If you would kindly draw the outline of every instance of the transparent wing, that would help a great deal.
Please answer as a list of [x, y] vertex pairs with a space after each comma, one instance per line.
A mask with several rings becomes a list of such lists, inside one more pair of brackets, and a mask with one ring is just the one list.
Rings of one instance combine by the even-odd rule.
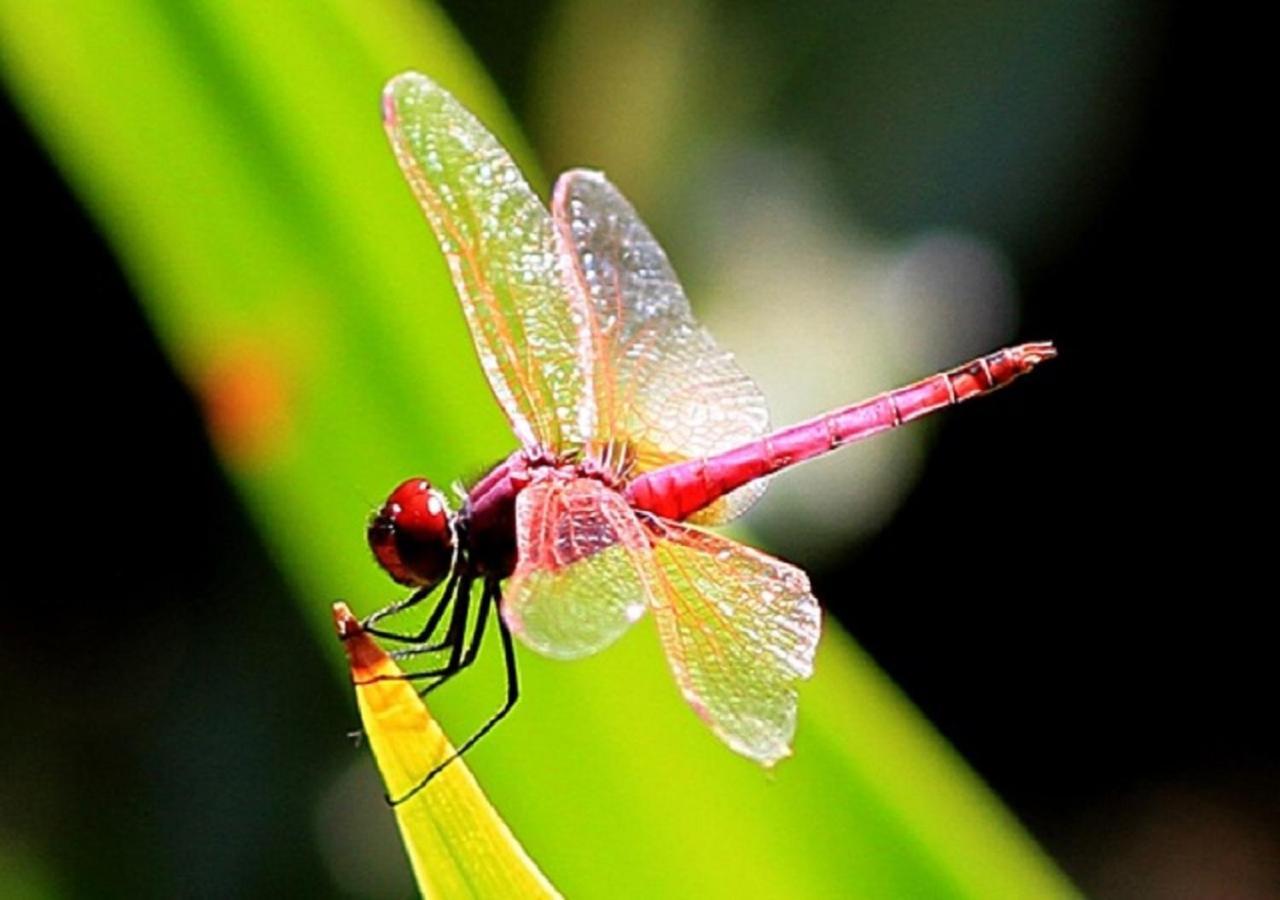
[[594, 408], [588, 382], [591, 372], [585, 328], [586, 302], [565, 266], [549, 214], [500, 143], [454, 97], [423, 75], [407, 72], [391, 80], [383, 93], [384, 122], [399, 164], [426, 215], [447, 261], [484, 371], [520, 442], [554, 449], [581, 442], [594, 432]]
[[612, 643], [643, 614], [657, 578], [647, 534], [624, 497], [595, 479], [552, 479], [527, 486], [516, 500], [517, 568], [504, 587], [503, 614], [508, 624], [528, 645], [548, 656], [567, 659], [589, 655]]
[[654, 594], [651, 608], [668, 660], [685, 698], [720, 738], [736, 751], [768, 766], [789, 755], [796, 720], [797, 682], [810, 677], [820, 632], [820, 610], [803, 571], [775, 558], [712, 533], [667, 522], [654, 524], [654, 555], [660, 570], [661, 590]]
[[[762, 392], [696, 320], [678, 279], [661, 247], [622, 194], [598, 172], [571, 169], [557, 180], [551, 213], [592, 316], [588, 319], [596, 413], [596, 443], [625, 443], [634, 455], [637, 471], [647, 471], [676, 461], [710, 455], [763, 435], [768, 427], [768, 412]], [[760, 481], [737, 491], [698, 515], [705, 525], [727, 520], [749, 506], [765, 488]]]

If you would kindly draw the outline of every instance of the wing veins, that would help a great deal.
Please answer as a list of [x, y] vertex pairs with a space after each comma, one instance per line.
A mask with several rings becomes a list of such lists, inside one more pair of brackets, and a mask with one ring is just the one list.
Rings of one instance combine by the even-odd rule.
[[[411, 184], [420, 202], [430, 207], [441, 225], [452, 238], [456, 252], [444, 254], [451, 269], [464, 263], [481, 296], [476, 299], [484, 304], [488, 315], [476, 323], [482, 335], [491, 328], [499, 333], [499, 346], [505, 358], [506, 365], [499, 364], [502, 371], [511, 371], [517, 380], [517, 384], [507, 386], [509, 392], [514, 388], [520, 388], [526, 398], [540, 397], [543, 391], [536, 391], [527, 379], [528, 373], [521, 374], [515, 337], [509, 330], [492, 285], [475, 255], [474, 242], [463, 237], [456, 224], [451, 210], [431, 187], [416, 158], [407, 153], [402, 156], [402, 166], [412, 175]], [[545, 423], [541, 417], [542, 403], [521, 403], [520, 399], [513, 397], [521, 416], [536, 434], [546, 434]], [[473, 205], [465, 192], [460, 192], [473, 226], [479, 226]], [[531, 410], [537, 421], [530, 421], [529, 414]], [[491, 351], [494, 345], [486, 340], [485, 344]], [[467, 282], [465, 275], [462, 279], [464, 286]]]

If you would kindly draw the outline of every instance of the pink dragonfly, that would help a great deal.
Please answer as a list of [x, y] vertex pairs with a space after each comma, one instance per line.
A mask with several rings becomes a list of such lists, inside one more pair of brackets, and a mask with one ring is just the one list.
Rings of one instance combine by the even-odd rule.
[[[446, 257], [483, 370], [521, 445], [470, 488], [458, 511], [423, 477], [401, 483], [369, 523], [368, 540], [379, 564], [412, 594], [366, 619], [365, 631], [413, 645], [400, 653], [448, 652], [444, 665], [406, 677], [428, 680], [426, 694], [474, 661], [493, 608], [506, 659], [509, 692], [501, 710], [413, 790], [414, 794], [510, 711], [518, 695], [512, 632], [539, 653], [567, 660], [607, 647], [648, 611], [655, 623], [675, 680], [688, 703], [728, 747], [768, 767], [788, 755], [795, 727], [798, 682], [810, 677], [820, 632], [820, 610], [803, 570], [707, 530], [740, 514], [762, 494], [769, 475], [955, 403], [991, 392], [1056, 354], [1050, 343], [1028, 343], [997, 352], [899, 389], [771, 433], [762, 392], [698, 323], [664, 252], [626, 199], [598, 171], [568, 170], [556, 182], [550, 215], [498, 141], [445, 90], [418, 73], [393, 78], [384, 92], [384, 122], [397, 158]], [[420, 631], [407, 635], [378, 630], [376, 621], [425, 600], [442, 582], [445, 588]], [[472, 587], [482, 585], [473, 617]]]

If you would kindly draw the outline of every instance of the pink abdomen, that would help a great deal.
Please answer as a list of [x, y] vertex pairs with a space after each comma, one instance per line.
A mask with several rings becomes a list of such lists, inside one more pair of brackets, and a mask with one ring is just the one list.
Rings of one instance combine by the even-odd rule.
[[1057, 355], [1051, 343], [1027, 343], [976, 359], [964, 365], [854, 405], [838, 409], [710, 457], [677, 463], [642, 474], [627, 485], [626, 496], [633, 507], [675, 520], [684, 520], [729, 492], [752, 481], [953, 404], [994, 391], [1032, 369], [1037, 363]]

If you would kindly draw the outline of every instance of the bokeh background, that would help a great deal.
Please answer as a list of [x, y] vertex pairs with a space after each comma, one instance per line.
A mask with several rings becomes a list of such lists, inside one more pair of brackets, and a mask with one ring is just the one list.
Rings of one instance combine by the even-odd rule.
[[[1222, 194], [1253, 189], [1228, 129], [1202, 126], [1221, 55], [1202, 24], [1157, 4], [695, 3], [482, 2], [441, 4], [531, 142], [517, 150], [547, 173], [578, 163], [604, 168], [628, 192], [668, 248], [702, 318], [764, 386], [779, 424], [894, 386], [1013, 340], [1053, 338], [1063, 357], [1014, 389], [780, 478], [743, 526], [754, 541], [808, 568], [827, 608], [1086, 894], [1099, 897], [1280, 897], [1274, 644], [1253, 611], [1265, 593], [1237, 562], [1250, 542], [1226, 514], [1225, 484], [1250, 466], [1240, 423], [1221, 402], [1248, 334], [1222, 345], [1216, 322], [1238, 304], [1244, 238], [1217, 207]], [[30, 87], [3, 96], [0, 126], [10, 197], [5, 262], [13, 566], [0, 639], [5, 722], [0, 754], [0, 894], [7, 896], [408, 896], [412, 888], [368, 758], [343, 737], [355, 717], [336, 646], [317, 639], [330, 600], [341, 595], [363, 612], [396, 596], [376, 578], [310, 589], [280, 535], [263, 535], [262, 504], [287, 501], [288, 492], [245, 493], [227, 473], [290, 439], [268, 360], [273, 352], [324, 354], [328, 338], [290, 317], [280, 346], [237, 343], [231, 361], [174, 362], [137, 290], [142, 278], [114, 255], [121, 222], [87, 210], [66, 165], [49, 158]], [[436, 423], [476, 417], [484, 448], [502, 431], [450, 306], [386, 354], [450, 355], [457, 378], [369, 399], [366, 421], [329, 422], [334, 447], [365, 447], [369, 479], [323, 487], [339, 499], [332, 547], [360, 556], [362, 517], [403, 472], [379, 455], [389, 435], [432, 435], [421, 468], [440, 483], [459, 477]], [[480, 747], [473, 764], [517, 819], [521, 797]], [[174, 0], [158, 18], [189, 37], [215, 14]], [[9, 87], [32, 72], [12, 30], [0, 44]], [[377, 132], [377, 80], [346, 87], [370, 99], [354, 130]], [[394, 239], [423, 257], [435, 254], [424, 224]], [[511, 741], [537, 726], [538, 706], [489, 741]], [[446, 727], [466, 729], [468, 701], [441, 701]], [[553, 839], [587, 854], [598, 835], [567, 830]], [[55, 91], [60, 118], [100, 114]], [[204, 226], [202, 194], [191, 185], [192, 232]], [[142, 195], [110, 198], [119, 208], [174, 200]], [[393, 226], [363, 220], [350, 226], [379, 240]], [[532, 662], [534, 683], [546, 698], [557, 684]], [[351, 181], [396, 179], [388, 150], [383, 169]], [[194, 138], [178, 129], [169, 135], [176, 159]], [[271, 266], [269, 246], [243, 264]], [[839, 834], [818, 852], [839, 857]], [[377, 391], [376, 368], [357, 388]], [[830, 896], [855, 892], [833, 878]]]

